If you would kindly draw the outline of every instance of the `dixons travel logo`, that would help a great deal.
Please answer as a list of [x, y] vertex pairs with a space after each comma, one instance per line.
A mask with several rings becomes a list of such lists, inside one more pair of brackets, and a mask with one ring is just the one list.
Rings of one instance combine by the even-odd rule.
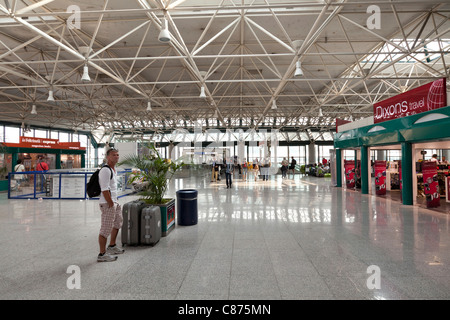
[[414, 89], [404, 93], [380, 102], [375, 104], [374, 105], [374, 122], [376, 123], [394, 119], [432, 110], [446, 106], [446, 83], [444, 78], [443, 78]]

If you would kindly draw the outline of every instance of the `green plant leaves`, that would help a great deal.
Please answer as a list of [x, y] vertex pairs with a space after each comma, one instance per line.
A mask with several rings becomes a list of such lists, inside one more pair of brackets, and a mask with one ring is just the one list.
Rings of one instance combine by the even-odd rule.
[[164, 202], [163, 198], [166, 192], [169, 182], [173, 176], [184, 164], [182, 161], [181, 163], [171, 162], [162, 158], [153, 143], [149, 143], [144, 146], [149, 149], [149, 154], [140, 155], [132, 155], [125, 157], [126, 158], [117, 164], [120, 166], [125, 165], [139, 169], [139, 172], [133, 174], [130, 178], [129, 183], [136, 182], [134, 181], [148, 182], [138, 194], [141, 196], [141, 199], [150, 204], [160, 204]]

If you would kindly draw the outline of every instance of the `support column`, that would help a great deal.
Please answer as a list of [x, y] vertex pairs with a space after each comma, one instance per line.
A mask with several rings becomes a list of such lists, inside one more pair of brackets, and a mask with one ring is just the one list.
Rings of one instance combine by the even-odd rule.
[[338, 187], [342, 187], [342, 150], [340, 149], [336, 149], [336, 186]]
[[360, 167], [361, 173], [361, 188], [362, 194], [368, 194], [369, 192], [369, 185], [370, 181], [369, 176], [369, 151], [367, 146], [361, 146], [361, 169]]
[[82, 154], [81, 155], [81, 168], [86, 168], [86, 158], [84, 153]]
[[59, 150], [56, 154], [55, 165], [55, 169], [61, 169], [61, 151]]
[[311, 140], [310, 144], [308, 146], [308, 164], [312, 164], [317, 163], [316, 154], [315, 145], [314, 141]]
[[402, 201], [404, 205], [413, 205], [413, 189], [412, 156], [412, 144], [408, 142], [402, 142], [401, 146], [402, 150]]

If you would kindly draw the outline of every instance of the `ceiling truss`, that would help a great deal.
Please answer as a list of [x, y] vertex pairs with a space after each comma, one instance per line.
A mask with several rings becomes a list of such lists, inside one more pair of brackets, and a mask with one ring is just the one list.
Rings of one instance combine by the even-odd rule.
[[[76, 15], [68, 9], [74, 3], [64, 0], [0, 0], [0, 121], [56, 128], [138, 134], [183, 128], [253, 129], [268, 128], [282, 130], [328, 132], [334, 130], [336, 118], [355, 120], [373, 115], [372, 107], [374, 103], [436, 79], [449, 76], [450, 20], [450, 4], [443, 1], [390, 0], [382, 1], [318, 0], [314, 1], [272, 0], [227, 0], [205, 1], [146, 0], [124, 1], [114, 0], [78, 1]], [[381, 29], [371, 29], [366, 25], [370, 14], [366, 10], [372, 3], [380, 7]], [[159, 43], [158, 35], [164, 23], [163, 19], [167, 20], [171, 37], [171, 43]], [[297, 60], [302, 62], [303, 77], [294, 77]], [[81, 82], [84, 65], [89, 67], [90, 82]], [[54, 90], [55, 102], [47, 101], [49, 89]], [[71, 25], [74, 18], [79, 18], [79, 29]], [[199, 98], [201, 86], [205, 88], [206, 98]], [[32, 104], [37, 106], [38, 114], [31, 114]], [[147, 111], [148, 101], [153, 111]]]

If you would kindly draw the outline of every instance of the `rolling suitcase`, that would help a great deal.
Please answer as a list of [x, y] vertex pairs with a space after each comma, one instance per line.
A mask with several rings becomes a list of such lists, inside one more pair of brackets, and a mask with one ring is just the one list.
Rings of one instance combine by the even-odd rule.
[[155, 245], [160, 239], [162, 234], [161, 221], [161, 215], [159, 206], [149, 206], [142, 209], [141, 218], [141, 230], [140, 235], [141, 233], [140, 240], [141, 244], [148, 245]]
[[139, 200], [135, 200], [124, 204], [122, 209], [123, 219], [123, 223], [121, 233], [122, 245], [139, 245], [140, 241], [140, 222], [142, 209], [146, 206], [145, 202]]

